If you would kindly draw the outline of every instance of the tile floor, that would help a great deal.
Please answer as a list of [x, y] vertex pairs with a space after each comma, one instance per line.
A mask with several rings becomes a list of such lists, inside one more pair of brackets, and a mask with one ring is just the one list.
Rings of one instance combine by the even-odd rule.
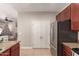
[[50, 49], [21, 49], [21, 56], [51, 56]]

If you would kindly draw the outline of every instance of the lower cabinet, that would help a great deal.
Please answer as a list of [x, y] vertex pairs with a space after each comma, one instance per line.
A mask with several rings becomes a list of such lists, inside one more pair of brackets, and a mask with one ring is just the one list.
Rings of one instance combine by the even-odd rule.
[[10, 49], [10, 52], [11, 56], [19, 56], [20, 54], [20, 48], [19, 43], [15, 45]]
[[72, 56], [72, 49], [69, 47], [65, 45], [63, 45], [63, 56]]
[[0, 56], [10, 56], [10, 50], [9, 49], [0, 54]]
[[20, 44], [18, 43], [16, 44], [2, 53], [1, 52], [0, 56], [20, 56]]

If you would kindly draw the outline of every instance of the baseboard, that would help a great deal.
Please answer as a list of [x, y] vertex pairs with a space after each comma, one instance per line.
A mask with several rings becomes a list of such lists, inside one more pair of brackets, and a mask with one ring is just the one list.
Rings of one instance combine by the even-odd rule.
[[[21, 47], [21, 49], [34, 49], [36, 48], [28, 47]], [[49, 47], [48, 47], [49, 49], [51, 48]], [[42, 48], [45, 49], [47, 48]], [[39, 49], [39, 48], [38, 47], [38, 49]]]
[[21, 49], [32, 49], [32, 47], [21, 47]]

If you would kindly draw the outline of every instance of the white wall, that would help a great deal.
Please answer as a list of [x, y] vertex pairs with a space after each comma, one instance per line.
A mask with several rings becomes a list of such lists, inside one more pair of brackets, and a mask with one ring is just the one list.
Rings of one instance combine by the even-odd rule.
[[31, 31], [31, 27], [32, 29], [31, 22], [33, 20], [42, 20], [40, 19], [45, 20], [49, 20], [51, 22], [55, 21], [55, 17], [56, 13], [44, 12], [38, 12], [34, 13], [30, 12], [31, 13], [19, 13], [18, 16], [19, 14], [18, 19], [18, 40], [22, 41], [21, 42], [21, 45], [24, 47], [32, 47], [32, 43], [31, 34], [32, 36]]
[[7, 4], [1, 3], [0, 4], [0, 17], [2, 17], [2, 18], [7, 16], [8, 17], [17, 18], [17, 11], [11, 6]]

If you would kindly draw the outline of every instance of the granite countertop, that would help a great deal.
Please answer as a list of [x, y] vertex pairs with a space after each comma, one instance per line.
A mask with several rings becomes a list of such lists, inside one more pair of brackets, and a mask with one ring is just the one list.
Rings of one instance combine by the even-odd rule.
[[79, 43], [75, 43], [71, 42], [73, 43], [63, 42], [63, 44], [71, 48], [71, 49], [74, 48], [79, 48]]
[[3, 50], [0, 50], [0, 54], [1, 53], [12, 47], [14, 45], [20, 42], [21, 41], [6, 41], [8, 42], [4, 42], [0, 43], [0, 49], [1, 49]]

